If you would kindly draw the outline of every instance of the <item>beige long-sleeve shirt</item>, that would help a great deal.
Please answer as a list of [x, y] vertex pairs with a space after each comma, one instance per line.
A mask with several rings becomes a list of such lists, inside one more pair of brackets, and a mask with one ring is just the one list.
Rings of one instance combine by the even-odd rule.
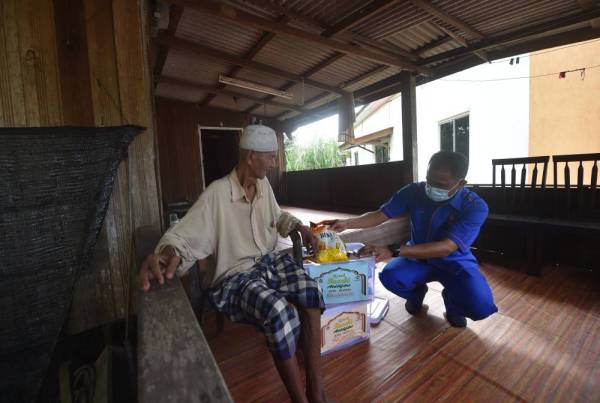
[[274, 196], [271, 186], [266, 178], [257, 181], [255, 198], [250, 202], [247, 198], [234, 169], [229, 175], [213, 182], [202, 194], [182, 220], [164, 234], [155, 250], [157, 254], [168, 245], [173, 246], [182, 260], [177, 273], [182, 276], [196, 261], [214, 254], [216, 262], [216, 269], [212, 284], [216, 284], [225, 277], [240, 272], [250, 270], [262, 256], [275, 250], [278, 239], [278, 232], [284, 237], [301, 222], [297, 219], [281, 210]]

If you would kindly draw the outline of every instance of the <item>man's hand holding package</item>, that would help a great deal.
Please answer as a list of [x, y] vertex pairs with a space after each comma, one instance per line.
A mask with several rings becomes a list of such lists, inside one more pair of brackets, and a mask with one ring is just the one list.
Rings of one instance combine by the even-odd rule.
[[349, 228], [348, 224], [348, 220], [340, 219], [334, 221], [331, 227], [331, 229], [337, 232], [338, 233], [342, 232]]
[[316, 253], [318, 250], [318, 241], [317, 237], [313, 234], [309, 227], [305, 226], [306, 225], [302, 225], [298, 227], [298, 228], [304, 243], [308, 250], [309, 245], [312, 249], [313, 253]]

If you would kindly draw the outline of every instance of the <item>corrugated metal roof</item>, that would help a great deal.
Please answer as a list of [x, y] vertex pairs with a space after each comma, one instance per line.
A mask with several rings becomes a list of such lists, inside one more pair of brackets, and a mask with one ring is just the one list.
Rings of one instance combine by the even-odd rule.
[[336, 86], [353, 79], [367, 71], [371, 70], [379, 65], [369, 61], [350, 56], [346, 56], [338, 60], [324, 69], [311, 76], [314, 80]]
[[402, 4], [390, 10], [384, 10], [383, 12], [375, 14], [360, 24], [354, 27], [353, 31], [373, 39], [383, 39], [408, 27], [417, 25], [432, 18], [422, 10], [411, 3], [402, 3]]
[[307, 16], [318, 20], [328, 26], [332, 25], [342, 18], [365, 4], [365, 0], [297, 0], [293, 1], [282, 1], [280, 5], [289, 6], [293, 10]]
[[165, 65], [163, 69], [163, 75], [196, 82], [203, 84], [212, 86], [217, 84], [219, 74], [227, 72], [231, 69], [231, 65], [227, 63], [209, 58], [202, 58], [180, 51], [174, 49], [169, 51]]
[[569, 14], [580, 12], [581, 8], [576, 0], [559, 1], [553, 0], [540, 0], [536, 1], [522, 0], [501, 1], [497, 0], [480, 0], [459, 1], [446, 0], [439, 2], [440, 7], [455, 17], [465, 21], [484, 35], [492, 35], [503, 31], [521, 28], [525, 25], [549, 18], [563, 17]]
[[258, 54], [254, 60], [261, 62], [298, 75], [303, 73], [310, 68], [333, 55], [335, 53], [327, 49], [320, 48], [306, 41], [298, 40], [292, 40], [286, 36], [278, 35], [272, 40]]
[[255, 29], [232, 24], [223, 19], [217, 18], [186, 8], [179, 23], [176, 34], [177, 37], [201, 44], [233, 55], [240, 56], [245, 55], [260, 38], [262, 32]]
[[[353, 35], [416, 55], [418, 61], [461, 48], [459, 41], [448, 36], [447, 30], [473, 44], [479, 41], [479, 37], [430, 14], [409, 1], [400, 2], [393, 7], [376, 12], [334, 40], [351, 43]], [[486, 40], [547, 21], [551, 21], [584, 12], [578, 0], [430, 0], [434, 6], [485, 36]], [[292, 11], [288, 24], [314, 34], [334, 25], [369, 3], [363, 0], [269, 0], [265, 6], [265, 0], [220, 0], [223, 2], [262, 18], [277, 20], [283, 17], [279, 6]], [[186, 7], [176, 33], [176, 37], [235, 56], [244, 57], [258, 42], [265, 32]], [[254, 61], [300, 76], [337, 54], [330, 49], [300, 38], [277, 34], [253, 57]], [[309, 79], [334, 87], [342, 87], [347, 91], [355, 91], [399, 73], [398, 67], [386, 67], [360, 56], [346, 55], [311, 75]], [[229, 74], [233, 66], [228, 63], [188, 53], [171, 50], [163, 70], [164, 75], [217, 87], [219, 74]], [[276, 99], [274, 101], [298, 105], [313, 99], [317, 100], [306, 107], [313, 108], [330, 102], [337, 97], [307, 85], [298, 84], [288, 89], [294, 96], [294, 100]], [[287, 79], [268, 73], [242, 67], [236, 77], [279, 88], [289, 87]], [[156, 93], [197, 102], [207, 94], [161, 83]], [[229, 96], [218, 95], [211, 104], [241, 111], [254, 103], [250, 100], [235, 101]], [[428, 67], [433, 69], [447, 65], [460, 66], [455, 55], [444, 58], [437, 57], [434, 63], [428, 60]], [[267, 98], [267, 95], [229, 86], [228, 90], [259, 98]], [[285, 113], [282, 108], [267, 107], [267, 115], [272, 116]], [[499, 43], [494, 49], [501, 49], [507, 46]], [[378, 52], [389, 56], [389, 52], [380, 49]], [[600, 10], [600, 0], [593, 3]], [[286, 117], [298, 114], [290, 111]], [[298, 15], [304, 16], [299, 20], [293, 19]], [[584, 29], [587, 25], [579, 24], [579, 28]], [[183, 94], [174, 95], [177, 90]], [[552, 31], [548, 28], [546, 35]]]
[[399, 73], [401, 70], [397, 68], [390, 67], [379, 73], [372, 75], [361, 80], [352, 85], [345, 87], [346, 90], [351, 91], [355, 91], [359, 89], [375, 83]]
[[402, 30], [385, 38], [384, 42], [388, 42], [405, 50], [409, 51], [418, 49], [431, 42], [446, 36], [446, 34], [436, 25], [428, 21], [425, 21], [413, 26]]

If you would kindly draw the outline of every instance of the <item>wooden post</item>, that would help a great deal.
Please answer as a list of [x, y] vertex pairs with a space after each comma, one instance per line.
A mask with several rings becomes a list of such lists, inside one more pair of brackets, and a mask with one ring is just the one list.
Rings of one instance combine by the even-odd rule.
[[400, 76], [402, 87], [402, 96], [401, 100], [402, 106], [402, 124], [403, 146], [403, 159], [406, 163], [408, 171], [407, 176], [407, 181], [417, 181], [418, 175], [417, 131], [416, 108], [416, 82], [415, 75], [407, 71], [402, 71]]

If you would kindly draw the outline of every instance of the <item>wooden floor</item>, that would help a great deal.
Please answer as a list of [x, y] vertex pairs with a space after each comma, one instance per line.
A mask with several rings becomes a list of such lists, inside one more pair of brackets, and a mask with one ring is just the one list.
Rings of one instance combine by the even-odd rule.
[[[429, 310], [413, 318], [404, 311], [403, 300], [387, 292], [379, 283], [376, 287], [376, 293], [390, 298], [390, 311], [383, 322], [374, 327], [369, 341], [323, 357], [326, 388], [329, 396], [334, 402], [463, 401], [504, 402], [509, 401], [578, 401], [585, 402], [600, 401], [600, 278], [565, 268], [546, 267], [542, 278], [531, 277], [487, 261], [481, 266], [492, 288], [500, 312], [483, 321], [468, 323], [468, 329], [450, 328], [443, 318], [444, 311], [440, 284], [432, 283], [425, 300]], [[213, 316], [207, 315], [203, 328], [233, 397], [238, 402], [283, 402], [289, 399], [273, 365], [262, 335], [251, 326], [226, 323], [224, 332], [216, 335]]]

